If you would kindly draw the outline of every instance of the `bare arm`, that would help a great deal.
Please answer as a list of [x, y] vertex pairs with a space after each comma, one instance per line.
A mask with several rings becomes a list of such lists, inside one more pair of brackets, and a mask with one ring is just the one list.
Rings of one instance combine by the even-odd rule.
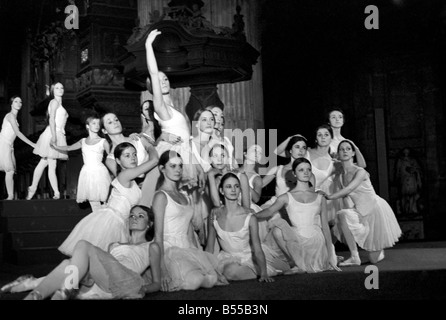
[[170, 119], [171, 115], [170, 115], [167, 107], [164, 102], [162, 92], [161, 85], [159, 79], [159, 72], [155, 55], [153, 48], [153, 43], [157, 36], [161, 34], [161, 32], [154, 28], [149, 34], [146, 40], [145, 46], [146, 48], [146, 57], [149, 74], [151, 79], [151, 83], [153, 92], [153, 97], [154, 109], [157, 114], [162, 120], [166, 120]]
[[360, 150], [353, 142], [354, 141], [348, 140], [349, 141], [354, 145], [355, 149], [355, 153], [357, 161], [357, 165], [362, 168], [366, 168], [366, 163], [365, 159]]
[[122, 171], [118, 174], [118, 181], [124, 186], [128, 185], [130, 182], [141, 175], [146, 173], [155, 167], [158, 163], [159, 158], [156, 149], [152, 145], [148, 144], [147, 150], [149, 154], [149, 160], [145, 162], [134, 168], [127, 169]]
[[218, 189], [217, 182], [215, 178], [215, 175], [219, 172], [218, 170], [213, 168], [207, 173], [208, 177], [210, 195], [212, 202], [215, 207], [220, 207], [221, 204]]
[[109, 143], [105, 138], [103, 144], [104, 150], [108, 156], [109, 152], [110, 154], [110, 145]]
[[115, 160], [111, 158], [107, 157], [105, 161], [105, 164], [106, 166], [115, 178], [117, 175], [117, 164]]
[[51, 143], [56, 144], [57, 144], [56, 127], [55, 121], [56, 111], [59, 106], [59, 103], [54, 99], [50, 101], [49, 108], [49, 126], [51, 131], [52, 137], [50, 141]]
[[293, 136], [290, 136], [280, 144], [279, 145], [273, 152], [277, 155], [282, 157], [286, 157], [285, 149], [288, 144], [290, 140]]
[[250, 239], [253, 255], [253, 260], [260, 272], [260, 276], [259, 281], [262, 282], [273, 282], [274, 280], [268, 276], [267, 272], [267, 268], [265, 256], [262, 248], [259, 236], [258, 226], [258, 222], [256, 216], [252, 215], [249, 223]]
[[36, 144], [29, 140], [19, 129], [17, 125], [16, 120], [12, 114], [7, 114], [6, 117], [7, 121], [10, 123], [15, 134], [23, 141], [29, 145], [34, 148], [36, 147]]
[[241, 173], [240, 175], [241, 193], [242, 191], [241, 198], [241, 202], [242, 206], [246, 208], [250, 208], [251, 203], [250, 196], [250, 191], [249, 182], [247, 177], [245, 173]]
[[160, 259], [161, 281], [161, 287], [163, 291], [167, 291], [169, 287], [169, 275], [165, 264], [164, 257], [164, 221], [165, 211], [167, 203], [167, 199], [166, 195], [162, 192], [157, 192], [154, 197], [153, 201], [152, 206], [155, 218], [155, 235], [154, 242], [159, 245], [160, 253]]
[[256, 213], [257, 220], [258, 219], [268, 219], [270, 218], [277, 212], [282, 208], [288, 204], [288, 195], [285, 193], [277, 198], [275, 202], [269, 207], [260, 211], [261, 212]]
[[150, 293], [159, 291], [161, 288], [161, 249], [157, 243], [151, 243], [149, 249], [150, 269], [152, 277], [152, 283], [143, 286], [144, 293]]
[[216, 220], [216, 210], [220, 210], [218, 208], [214, 208], [211, 212], [208, 219], [208, 236], [205, 251], [213, 254], [214, 253], [216, 237], [216, 231], [213, 222], [215, 218]]
[[51, 147], [57, 150], [62, 151], [72, 151], [76, 150], [81, 149], [82, 146], [81, 141], [82, 143], [82, 139], [69, 146], [58, 146], [54, 144], [51, 144]]
[[367, 177], [367, 173], [364, 169], [360, 168], [356, 172], [354, 177], [350, 183], [344, 188], [337, 192], [331, 195], [327, 195], [325, 199], [332, 200], [333, 200], [341, 198], [346, 196], [349, 194], [359, 186], [361, 182], [365, 180]]
[[262, 182], [262, 178], [261, 178], [258, 176], [257, 175], [254, 179], [253, 184], [253, 188], [251, 188], [252, 201], [255, 203], [257, 203], [260, 199], [262, 192], [262, 186], [263, 186]]
[[271, 168], [267, 173], [262, 179], [262, 187], [266, 187], [276, 176], [278, 169], [277, 165], [276, 167]]

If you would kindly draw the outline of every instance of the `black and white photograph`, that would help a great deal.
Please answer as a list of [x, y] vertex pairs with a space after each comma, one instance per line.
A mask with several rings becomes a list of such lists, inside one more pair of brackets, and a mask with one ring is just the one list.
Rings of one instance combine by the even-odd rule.
[[0, 213], [0, 300], [140, 300], [173, 318], [243, 316], [275, 317], [302, 300], [446, 300], [446, 121], [446, 0], [0, 0]]

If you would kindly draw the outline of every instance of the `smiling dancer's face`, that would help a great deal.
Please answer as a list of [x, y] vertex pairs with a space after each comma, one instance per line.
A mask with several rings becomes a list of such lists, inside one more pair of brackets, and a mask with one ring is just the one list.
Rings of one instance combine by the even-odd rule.
[[233, 177], [228, 177], [224, 182], [220, 191], [226, 199], [231, 200], [237, 200], [241, 191], [240, 189], [240, 185], [239, 180]]

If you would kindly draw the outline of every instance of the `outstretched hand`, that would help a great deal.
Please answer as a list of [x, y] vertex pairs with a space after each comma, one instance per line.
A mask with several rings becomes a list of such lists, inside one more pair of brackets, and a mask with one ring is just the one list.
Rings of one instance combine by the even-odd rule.
[[145, 45], [147, 46], [151, 46], [158, 35], [161, 34], [161, 31], [159, 31], [156, 29], [155, 29], [151, 31], [147, 37]]

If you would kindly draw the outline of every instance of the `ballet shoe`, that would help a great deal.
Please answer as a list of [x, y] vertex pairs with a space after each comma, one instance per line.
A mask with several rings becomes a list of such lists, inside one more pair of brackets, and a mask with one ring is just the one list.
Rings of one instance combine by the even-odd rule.
[[32, 189], [31, 187], [28, 187], [28, 195], [26, 196], [26, 200], [31, 200], [33, 197], [36, 191], [36, 189]]
[[337, 262], [338, 264], [344, 261], [346, 259], [342, 256], [336, 256], [337, 260]]
[[350, 258], [340, 263], [339, 262], [339, 266], [359, 266], [361, 265], [361, 261], [359, 257], [350, 257]]
[[370, 252], [369, 255], [369, 259], [372, 264], [375, 264], [381, 261], [385, 258], [384, 251], [385, 250], [381, 250], [378, 255], [377, 252]]
[[0, 290], [1, 293], [5, 293], [12, 292], [10, 293], [28, 291], [34, 289], [32, 288], [26, 289], [30, 286], [26, 285], [31, 281], [36, 280], [32, 275], [28, 274], [19, 277], [15, 280], [3, 286]]
[[73, 296], [72, 291], [74, 290], [72, 290], [61, 288], [56, 291], [51, 298], [51, 300], [68, 300]]
[[14, 195], [9, 195], [11, 196], [9, 196], [4, 200], [14, 200]]
[[36, 290], [34, 290], [28, 294], [24, 299], [25, 300], [42, 300], [44, 299], [42, 294], [38, 291]]
[[60, 192], [55, 192], [53, 198], [53, 199], [57, 200], [60, 199]]
[[283, 272], [283, 275], [301, 274], [305, 273], [304, 271], [295, 266], [295, 267], [292, 268]]

